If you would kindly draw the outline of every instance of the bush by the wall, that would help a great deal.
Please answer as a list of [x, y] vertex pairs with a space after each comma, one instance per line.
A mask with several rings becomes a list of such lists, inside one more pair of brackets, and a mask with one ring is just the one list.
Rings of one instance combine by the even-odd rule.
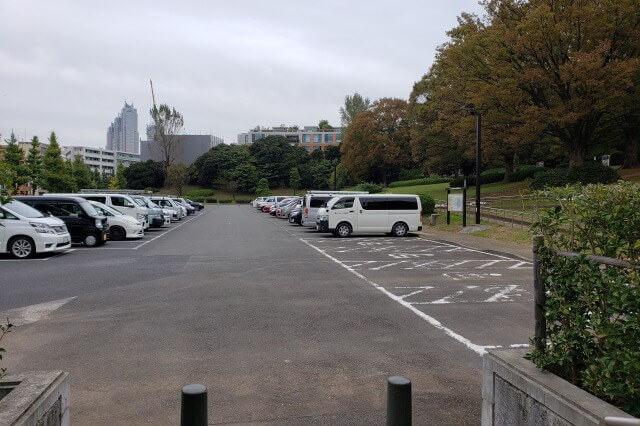
[[433, 177], [427, 177], [429, 178], [424, 178], [408, 180], [396, 181], [392, 182], [387, 186], [390, 188], [403, 187], [421, 185], [427, 185], [441, 183], [446, 183], [451, 181], [451, 178]]
[[425, 193], [418, 192], [417, 194], [420, 198], [422, 206], [422, 212], [423, 216], [430, 215], [434, 213], [435, 209], [435, 202], [434, 198], [430, 195]]
[[[621, 182], [611, 185], [593, 185], [556, 188], [538, 192], [541, 197], [540, 208], [534, 207], [537, 219], [532, 228], [535, 233], [544, 236], [544, 244], [539, 253], [541, 273], [546, 295], [545, 310], [547, 340], [544, 351], [535, 350], [529, 355], [539, 368], [551, 371], [635, 416], [640, 416], [640, 307], [640, 270], [609, 266], [586, 260], [584, 256], [569, 258], [556, 256], [556, 250], [598, 255], [625, 260], [640, 266], [640, 183]], [[557, 207], [549, 210], [550, 199]]]
[[384, 187], [381, 185], [373, 183], [369, 183], [365, 182], [360, 184], [355, 187], [355, 190], [360, 191], [366, 191], [372, 194], [375, 193], [381, 193]]
[[534, 176], [530, 183], [531, 189], [539, 190], [548, 187], [560, 187], [580, 183], [584, 184], [607, 183], [612, 183], [618, 180], [619, 176], [617, 172], [611, 168], [598, 163], [589, 163], [569, 168], [546, 169]]

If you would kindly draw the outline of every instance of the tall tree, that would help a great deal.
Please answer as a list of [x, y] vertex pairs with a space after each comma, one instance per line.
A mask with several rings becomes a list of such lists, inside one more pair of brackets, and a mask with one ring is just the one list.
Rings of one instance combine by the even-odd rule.
[[125, 175], [125, 168], [123, 163], [119, 162], [114, 175], [110, 180], [109, 185], [109, 189], [127, 189], [127, 181]]
[[321, 120], [320, 120], [318, 124], [318, 128], [321, 130], [331, 130], [334, 128], [329, 124], [328, 120], [323, 119]]
[[88, 189], [96, 187], [96, 183], [93, 179], [90, 167], [84, 162], [81, 155], [76, 155], [72, 164], [72, 175], [75, 182], [75, 186], [79, 189]]
[[60, 192], [69, 192], [73, 191], [75, 184], [69, 173], [69, 169], [65, 163], [61, 156], [61, 150], [55, 132], [51, 132], [49, 139], [49, 145], [43, 157], [43, 188], [53, 193]]
[[174, 108], [170, 108], [167, 104], [163, 104], [158, 107], [154, 106], [150, 111], [151, 118], [153, 119], [155, 128], [154, 139], [150, 141], [151, 149], [157, 151], [163, 160], [165, 170], [174, 163], [178, 141], [178, 137], [181, 132], [184, 125], [183, 116]]
[[300, 174], [298, 168], [295, 167], [291, 169], [289, 182], [291, 187], [294, 191], [294, 195], [296, 195], [296, 192], [298, 188], [299, 190], [301, 179]]
[[256, 189], [256, 195], [260, 197], [261, 196], [265, 196], [270, 194], [271, 193], [268, 180], [265, 178], [261, 178], [258, 183]]
[[[346, 135], [341, 147], [342, 160], [350, 173], [360, 181], [369, 180], [385, 184], [398, 173], [401, 167], [410, 165], [409, 148], [409, 124], [407, 120], [407, 102], [401, 99], [391, 98], [384, 98], [375, 102], [369, 111], [357, 115], [346, 131]], [[330, 175], [331, 169], [326, 175]]]
[[10, 137], [7, 141], [7, 146], [5, 150], [5, 160], [8, 165], [13, 171], [14, 178], [12, 181], [12, 192], [16, 193], [19, 187], [29, 181], [28, 171], [24, 163], [23, 153], [19, 146], [16, 138], [14, 132], [11, 132]]
[[43, 169], [41, 147], [38, 136], [33, 136], [26, 161], [26, 167], [31, 183], [31, 193], [35, 194], [42, 185], [43, 177]]
[[358, 114], [363, 112], [367, 110], [371, 105], [369, 98], [363, 98], [357, 91], [351, 96], [349, 95], [345, 96], [344, 104], [339, 110], [341, 121], [341, 125], [346, 128], [354, 119]]
[[165, 177], [164, 170], [161, 163], [155, 162], [152, 160], [148, 160], [144, 162], [133, 163], [128, 167], [123, 172], [127, 182], [127, 186], [132, 189], [142, 190], [146, 188], [160, 188], [164, 185]]
[[184, 163], [180, 162], [179, 163], [170, 165], [167, 169], [167, 173], [166, 180], [167, 185], [176, 190], [178, 197], [182, 196], [183, 190], [188, 181], [188, 176], [187, 169]]

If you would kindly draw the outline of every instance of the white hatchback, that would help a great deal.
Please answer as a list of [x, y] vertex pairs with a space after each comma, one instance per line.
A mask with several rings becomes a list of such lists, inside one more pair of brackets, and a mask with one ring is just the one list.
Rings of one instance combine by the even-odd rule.
[[71, 248], [71, 237], [64, 222], [56, 217], [46, 217], [39, 211], [17, 200], [14, 200], [0, 206], [0, 253], [9, 253], [16, 258], [28, 258], [37, 253], [58, 252]]

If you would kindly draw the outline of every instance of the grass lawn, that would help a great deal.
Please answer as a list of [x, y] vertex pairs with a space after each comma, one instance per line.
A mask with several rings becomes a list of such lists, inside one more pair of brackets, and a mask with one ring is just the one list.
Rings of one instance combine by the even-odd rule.
[[[478, 237], [524, 244], [530, 244], [532, 240], [533, 235], [530, 231], [519, 228], [499, 225], [488, 222], [486, 224], [492, 228], [482, 231], [476, 232], [470, 235]], [[446, 213], [441, 213], [436, 226], [432, 227], [427, 225], [425, 230], [434, 229], [441, 231], [456, 233], [460, 232], [463, 228], [462, 223], [462, 215], [451, 213], [451, 225], [446, 225]], [[467, 225], [472, 225], [473, 218], [467, 216]], [[424, 219], [422, 223], [427, 223]]]
[[[440, 184], [422, 185], [393, 188], [385, 188], [384, 192], [398, 194], [406, 194], [425, 193], [430, 195], [437, 200], [446, 200], [446, 189], [450, 185], [447, 183], [438, 183]], [[512, 183], [494, 183], [481, 185], [481, 195], [517, 195], [522, 191], [528, 190], [528, 186], [526, 182], [514, 182]], [[467, 197], [471, 198], [475, 196], [475, 186], [467, 188]]]

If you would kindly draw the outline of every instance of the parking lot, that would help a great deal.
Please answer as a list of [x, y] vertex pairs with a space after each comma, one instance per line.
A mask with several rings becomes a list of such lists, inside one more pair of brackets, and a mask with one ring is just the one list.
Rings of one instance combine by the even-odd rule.
[[269, 221], [316, 251], [377, 289], [391, 299], [479, 355], [484, 354], [487, 349], [528, 346], [533, 315], [532, 273], [532, 262], [508, 254], [479, 250], [429, 238], [428, 232], [412, 234], [405, 238], [396, 238], [383, 235], [364, 235], [341, 239], [329, 234], [316, 233], [314, 229], [289, 224], [285, 221], [262, 215]]

